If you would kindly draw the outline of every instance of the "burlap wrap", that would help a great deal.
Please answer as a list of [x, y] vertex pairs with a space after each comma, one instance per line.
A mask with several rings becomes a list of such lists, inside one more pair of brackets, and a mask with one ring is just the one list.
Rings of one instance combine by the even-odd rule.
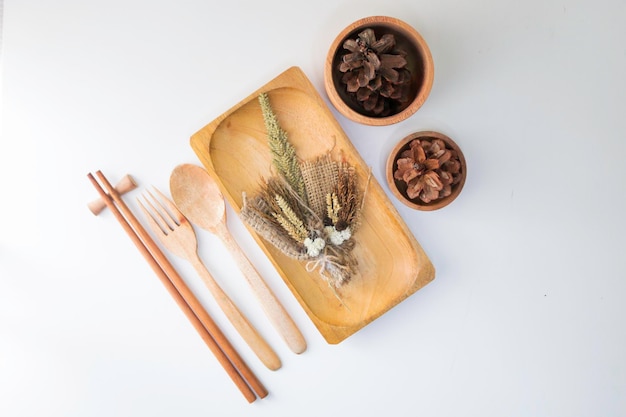
[[[248, 200], [244, 194], [243, 206], [240, 213], [241, 219], [250, 226], [262, 237], [287, 256], [297, 260], [306, 261], [306, 269], [310, 272], [317, 270], [324, 279], [333, 287], [337, 288], [349, 281], [356, 268], [356, 260], [352, 253], [354, 243], [352, 239], [346, 242], [340, 247], [327, 245], [319, 256], [313, 258], [307, 255], [306, 250], [301, 243], [295, 241], [276, 221], [269, 206], [260, 195]], [[304, 211], [313, 214], [307, 220], [308, 227], [312, 234], [323, 236], [323, 220], [326, 215], [327, 205], [327, 195], [335, 192], [338, 180], [339, 166], [326, 154], [313, 160], [302, 162], [301, 169], [304, 181], [308, 204]]]
[[302, 163], [301, 170], [304, 181], [310, 209], [322, 220], [326, 214], [326, 198], [327, 194], [333, 193], [337, 184], [338, 172], [337, 164], [331, 160], [330, 155], [327, 154], [312, 161], [306, 161]]

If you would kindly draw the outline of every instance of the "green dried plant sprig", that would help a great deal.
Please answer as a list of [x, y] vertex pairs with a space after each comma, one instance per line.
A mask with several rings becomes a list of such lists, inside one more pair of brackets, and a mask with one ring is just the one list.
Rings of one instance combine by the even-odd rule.
[[268, 140], [270, 151], [272, 155], [272, 162], [280, 174], [286, 179], [289, 184], [304, 201], [306, 201], [305, 183], [301, 173], [300, 164], [297, 158], [295, 148], [289, 143], [287, 133], [281, 128], [276, 115], [271, 106], [267, 93], [260, 93], [259, 100], [268, 136]]

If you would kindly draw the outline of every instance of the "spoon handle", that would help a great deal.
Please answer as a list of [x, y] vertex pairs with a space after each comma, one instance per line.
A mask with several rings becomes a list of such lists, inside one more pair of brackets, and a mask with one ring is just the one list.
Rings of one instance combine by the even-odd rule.
[[238, 332], [265, 366], [271, 370], [276, 370], [281, 367], [281, 363], [280, 359], [274, 351], [253, 326], [214, 279], [200, 258], [197, 255], [193, 256], [189, 256], [189, 260], [209, 289], [217, 303]]
[[273, 325], [283, 338], [290, 349], [295, 353], [300, 354], [306, 350], [306, 342], [302, 334], [293, 320], [271, 290], [236, 242], [225, 224], [221, 224], [216, 230], [217, 234], [231, 253], [240, 269], [260, 302], [266, 314]]

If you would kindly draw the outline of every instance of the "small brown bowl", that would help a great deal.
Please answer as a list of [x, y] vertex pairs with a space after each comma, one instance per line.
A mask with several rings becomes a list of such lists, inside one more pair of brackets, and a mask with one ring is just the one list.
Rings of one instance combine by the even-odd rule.
[[[405, 120], [412, 115], [423, 105], [431, 90], [434, 78], [434, 68], [433, 61], [429, 47], [420, 34], [412, 27], [406, 23], [396, 18], [384, 16], [371, 16], [359, 20], [346, 27], [335, 39], [331, 45], [326, 59], [324, 76], [325, 88], [331, 102], [341, 114], [352, 120], [362, 124], [378, 126], [389, 125]], [[387, 33], [394, 36], [397, 49], [402, 50], [406, 53], [406, 68], [410, 74], [410, 81], [408, 89], [408, 100], [390, 102], [388, 113], [382, 115], [366, 110], [357, 99], [355, 93], [349, 93], [342, 79], [344, 73], [339, 70], [343, 55], [349, 51], [343, 47], [347, 39], [356, 39], [361, 32], [369, 28], [373, 30], [377, 40]]]
[[[386, 169], [386, 178], [389, 186], [393, 194], [402, 202], [406, 205], [417, 210], [428, 211], [436, 210], [446, 206], [456, 199], [463, 187], [466, 179], [467, 171], [466, 162], [463, 153], [457, 144], [450, 138], [442, 133], [431, 131], [423, 131], [410, 134], [401, 140], [392, 150], [387, 160]], [[401, 157], [402, 153], [410, 149], [410, 144], [414, 139], [427, 140], [441, 139], [445, 144], [445, 148], [457, 154], [460, 167], [458, 174], [458, 180], [451, 184], [449, 195], [427, 202], [422, 201], [420, 197], [410, 198], [407, 193], [408, 185], [404, 180], [395, 178], [394, 174], [398, 168], [397, 162]]]

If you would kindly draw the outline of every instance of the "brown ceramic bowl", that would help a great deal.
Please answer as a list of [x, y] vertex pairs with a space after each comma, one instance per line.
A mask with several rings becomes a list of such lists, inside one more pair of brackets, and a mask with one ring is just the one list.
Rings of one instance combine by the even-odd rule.
[[[331, 45], [326, 59], [324, 76], [325, 88], [331, 102], [341, 114], [354, 121], [368, 125], [380, 126], [393, 124], [404, 120], [411, 116], [423, 105], [431, 90], [434, 78], [434, 69], [433, 60], [428, 46], [420, 34], [412, 27], [406, 23], [396, 18], [384, 16], [371, 16], [359, 20], [346, 27], [335, 39]], [[343, 46], [345, 41], [349, 39], [356, 39], [361, 32], [368, 28], [373, 29], [377, 40], [386, 34], [391, 34], [395, 37], [397, 48], [406, 52], [406, 67], [409, 71], [411, 79], [408, 96], [408, 101], [401, 103], [394, 102], [390, 107], [390, 113], [383, 116], [374, 114], [365, 110], [356, 99], [354, 94], [348, 92], [346, 86], [341, 80], [344, 74], [338, 68], [342, 60], [343, 55], [348, 52]]]
[[[405, 137], [393, 148], [388, 158], [386, 166], [386, 178], [389, 186], [393, 194], [402, 202], [406, 205], [417, 210], [428, 211], [436, 210], [446, 206], [456, 199], [463, 187], [466, 179], [467, 171], [466, 162], [463, 153], [457, 144], [450, 138], [442, 133], [431, 131], [423, 131], [413, 133]], [[442, 139], [446, 145], [446, 149], [454, 150], [458, 156], [460, 165], [459, 180], [451, 186], [451, 193], [447, 196], [426, 203], [419, 198], [410, 198], [407, 194], [407, 183], [394, 177], [394, 173], [397, 168], [397, 162], [403, 152], [410, 148], [410, 143], [415, 139]]]

